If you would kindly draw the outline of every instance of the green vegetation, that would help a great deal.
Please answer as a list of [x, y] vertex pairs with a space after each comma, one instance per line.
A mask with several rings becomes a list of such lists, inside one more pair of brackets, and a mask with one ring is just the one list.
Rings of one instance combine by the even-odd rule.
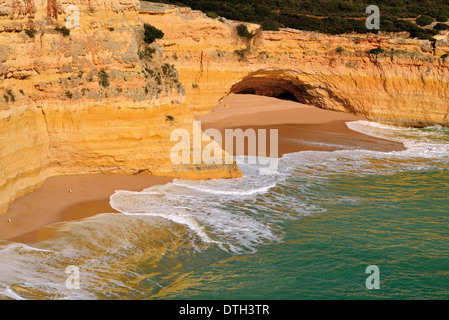
[[385, 52], [385, 50], [379, 47], [377, 48], [375, 48], [369, 51], [369, 53], [374, 55], [378, 55]]
[[144, 26], [144, 42], [148, 44], [154, 43], [153, 42], [157, 39], [161, 39], [164, 37], [164, 33], [160, 30], [153, 26], [145, 23]]
[[174, 121], [174, 117], [170, 115], [167, 115], [166, 117], [166, 121], [173, 122]]
[[170, 78], [174, 80], [176, 79], [177, 81], [177, 72], [174, 65], [173, 65], [166, 63], [161, 67], [164, 76], [168, 78]]
[[[361, 33], [377, 33], [379, 30], [368, 30], [365, 25], [365, 19], [368, 15], [364, 12], [368, 6], [373, 4], [379, 7], [381, 15], [380, 31], [387, 32], [409, 32], [412, 38], [431, 39], [439, 29], [435, 30], [422, 28], [417, 24], [407, 19], [418, 19], [421, 26], [425, 26], [436, 20], [440, 22], [446, 22], [449, 16], [449, 1], [433, 0], [301, 0], [248, 0], [244, 1], [228, 0], [183, 0], [183, 3], [193, 9], [216, 14], [225, 18], [234, 20], [261, 24], [264, 30], [277, 30], [283, 26], [303, 30], [334, 34], [338, 34], [354, 32]], [[162, 2], [175, 4], [175, 1], [160, 0]]]
[[84, 96], [91, 90], [88, 88], [82, 88], [81, 90], [82, 96]]
[[449, 29], [449, 25], [442, 23], [437, 23], [434, 27], [435, 30], [447, 30]]
[[242, 38], [247, 40], [251, 40], [256, 34], [253, 32], [249, 32], [247, 25], [243, 24], [240, 24], [236, 27], [238, 35]]
[[3, 94], [4, 99], [6, 102], [6, 103], [10, 102], [8, 101], [15, 102], [16, 98], [15, 100], [15, 95], [13, 93], [11, 89], [7, 89], [4, 95]]
[[[5, 96], [7, 95], [9, 98], [7, 101], [8, 102], [9, 100], [10, 99], [13, 102], [15, 102], [16, 98], [15, 100], [15, 95], [13, 94], [11, 89], [7, 89], [6, 92]], [[4, 99], [6, 100], [6, 98]]]
[[206, 15], [210, 18], [215, 19], [219, 18], [219, 15], [214, 12], [206, 12]]
[[55, 32], [56, 31], [60, 33], [65, 37], [68, 37], [70, 34], [70, 30], [68, 29], [64, 26], [65, 27], [59, 28], [55, 28]]
[[239, 58], [239, 61], [244, 61], [246, 59], [246, 55], [248, 51], [247, 47], [246, 49], [237, 50], [239, 49], [237, 49], [234, 51]]
[[31, 29], [26, 29], [25, 32], [26, 35], [31, 38], [34, 38], [37, 32], [37, 30]]
[[416, 19], [416, 23], [420, 26], [427, 26], [434, 22], [435, 19], [434, 18], [427, 15], [421, 15], [420, 17]]
[[268, 31], [279, 31], [280, 28], [285, 28], [285, 27], [282, 23], [272, 20], [264, 20], [261, 24], [263, 30]]
[[65, 95], [68, 99], [72, 99], [73, 98], [73, 94], [69, 91], [67, 91], [66, 90]]
[[335, 49], [336, 53], [341, 54], [346, 50], [344, 48], [340, 46], [341, 47], [338, 47]]
[[438, 14], [436, 17], [437, 22], [447, 22], [449, 19], [447, 15], [442, 14]]
[[154, 53], [155, 55], [156, 49], [154, 48], [146, 48], [145, 51], [139, 51], [138, 54], [140, 59], [142, 60], [151, 61], [153, 58]]
[[109, 82], [109, 76], [106, 71], [105, 69], [101, 69], [98, 73], [99, 80], [99, 84], [104, 87], [109, 87], [110, 83]]
[[145, 60], [144, 58], [142, 68], [143, 77], [144, 76], [146, 81], [146, 85], [144, 89], [146, 95], [151, 95], [160, 94], [164, 89], [167, 93], [170, 87], [182, 88], [182, 86], [179, 82], [179, 76], [177, 71], [174, 65], [167, 63], [159, 64], [157, 60], [155, 61]]

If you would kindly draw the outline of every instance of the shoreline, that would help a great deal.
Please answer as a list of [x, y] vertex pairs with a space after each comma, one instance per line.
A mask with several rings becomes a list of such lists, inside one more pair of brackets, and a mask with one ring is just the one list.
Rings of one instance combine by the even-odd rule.
[[105, 174], [70, 176], [57, 176], [48, 178], [41, 187], [17, 199], [11, 203], [6, 213], [0, 216], [0, 240], [24, 243], [32, 243], [41, 240], [40, 230], [44, 227], [58, 222], [76, 220], [102, 213], [113, 213], [117, 212], [109, 206], [109, 197], [117, 190], [140, 191], [151, 186], [171, 182], [174, 178], [148, 175], [143, 173], [135, 175]]
[[[384, 152], [405, 150], [404, 146], [400, 143], [370, 136], [351, 130], [346, 126], [346, 122], [367, 119], [355, 115], [326, 110], [290, 101], [254, 95], [229, 95], [208, 114], [194, 117], [202, 123], [202, 131], [213, 127], [223, 133], [225, 129], [267, 129], [267, 142], [269, 142], [269, 129], [279, 129], [278, 158], [284, 154], [302, 151], [331, 151], [357, 148]], [[116, 213], [109, 204], [109, 198], [117, 190], [140, 191], [151, 186], [169, 183], [174, 178], [139, 174], [130, 176], [115, 174], [98, 174], [100, 175], [60, 176], [48, 178], [40, 188], [17, 199], [10, 205], [8, 211], [0, 217], [0, 240], [24, 243], [33, 243], [50, 236], [44, 227], [58, 222], [76, 220], [102, 213]], [[248, 153], [246, 147], [244, 153]]]

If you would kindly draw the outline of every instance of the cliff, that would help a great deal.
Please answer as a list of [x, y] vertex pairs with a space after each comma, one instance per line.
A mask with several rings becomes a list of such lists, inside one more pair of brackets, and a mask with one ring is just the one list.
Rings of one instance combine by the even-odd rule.
[[[0, 166], [2, 173], [0, 177], [0, 213], [5, 212], [9, 203], [18, 197], [40, 186], [48, 177], [56, 175], [73, 175], [97, 173], [115, 173], [130, 174], [145, 172], [158, 175], [195, 179], [237, 177], [242, 175], [237, 165], [173, 165], [170, 159], [170, 151], [174, 143], [170, 141], [170, 135], [173, 130], [181, 128], [192, 132], [192, 115], [185, 103], [185, 89], [179, 81], [177, 71], [162, 58], [163, 50], [158, 44], [146, 45], [143, 41], [143, 23], [139, 18], [139, 2], [132, 0], [102, 0], [54, 1], [28, 0], [0, 1]], [[67, 9], [74, 4], [81, 14], [79, 28], [69, 30], [64, 28], [65, 22], [74, 12]]]
[[[242, 22], [230, 21], [223, 18], [213, 19], [198, 11], [167, 5], [142, 3], [140, 16], [143, 20], [163, 30], [166, 36], [160, 42], [165, 51], [164, 57], [179, 70], [181, 82], [186, 90], [186, 103], [194, 113], [207, 113], [222, 98], [230, 93], [252, 93], [289, 98], [326, 109], [348, 112], [364, 116], [374, 121], [403, 126], [449, 125], [449, 61], [448, 57], [449, 43], [446, 36], [442, 35], [434, 46], [430, 41], [410, 39], [400, 34], [359, 35], [355, 34], [335, 36], [283, 28], [279, 32], [269, 31], [257, 32], [259, 25], [247, 24], [250, 30], [256, 34], [250, 41], [237, 35], [236, 26]], [[383, 50], [369, 52], [379, 47]]]
[[[192, 132], [193, 114], [207, 113], [228, 93], [253, 93], [286, 98], [328, 109], [363, 115], [372, 120], [397, 125], [423, 126], [439, 124], [449, 126], [448, 102], [449, 50], [448, 40], [443, 36], [433, 45], [428, 41], [410, 39], [400, 35], [348, 35], [334, 36], [288, 29], [272, 32], [260, 31], [258, 25], [247, 24], [255, 36], [249, 40], [239, 36], [235, 28], [240, 22], [209, 18], [203, 13], [186, 8], [129, 0], [0, 0], [0, 146], [0, 213], [5, 211], [9, 203], [19, 196], [36, 188], [50, 176], [68, 174], [115, 173], [131, 174], [140, 172], [194, 179], [237, 177], [242, 174], [236, 165], [172, 165], [169, 155], [174, 142], [170, 142], [171, 131], [180, 128]], [[143, 42], [143, 25], [144, 21], [164, 31], [164, 38], [149, 46]], [[68, 30], [64, 28], [65, 22], [73, 18], [77, 10], [79, 14], [79, 28]], [[379, 46], [382, 50], [369, 52]]]

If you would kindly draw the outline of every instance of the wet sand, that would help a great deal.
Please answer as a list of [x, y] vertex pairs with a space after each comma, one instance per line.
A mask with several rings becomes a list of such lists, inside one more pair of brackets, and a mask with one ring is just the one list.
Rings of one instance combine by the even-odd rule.
[[25, 243], [36, 242], [40, 237], [39, 232], [41, 228], [50, 224], [63, 221], [76, 220], [101, 213], [110, 213], [117, 212], [109, 206], [109, 197], [117, 190], [140, 191], [153, 185], [169, 183], [173, 178], [152, 176], [147, 174], [129, 175], [100, 174], [98, 175], [64, 176], [49, 177], [40, 188], [17, 199], [11, 204], [7, 212], [0, 216], [0, 239]]
[[[366, 120], [362, 117], [349, 114], [324, 110], [290, 101], [251, 95], [229, 95], [208, 115], [197, 116], [196, 120], [201, 121], [203, 131], [209, 128], [219, 129], [224, 135], [226, 129], [266, 129], [268, 142], [270, 129], [277, 129], [279, 137], [278, 144], [279, 151], [278, 156], [288, 153], [308, 150], [319, 151], [332, 151], [342, 149], [355, 148], [382, 151], [404, 150], [403, 144], [369, 136], [350, 130], [345, 123], [349, 121]], [[152, 176], [145, 174], [133, 175], [133, 176], [101, 174], [97, 175], [51, 177], [38, 189], [18, 199], [11, 204], [7, 213], [0, 216], [0, 240], [31, 243], [48, 236], [41, 233], [43, 227], [57, 222], [80, 219], [100, 213], [115, 212], [109, 205], [109, 197], [117, 190], [140, 191], [153, 185], [169, 183], [173, 178]], [[246, 147], [244, 153], [249, 154]]]

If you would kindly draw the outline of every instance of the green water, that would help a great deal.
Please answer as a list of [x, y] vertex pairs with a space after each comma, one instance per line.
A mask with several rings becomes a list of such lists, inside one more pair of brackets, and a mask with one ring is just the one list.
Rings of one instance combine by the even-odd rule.
[[[262, 247], [253, 255], [235, 256], [192, 272], [182, 280], [189, 289], [171, 292], [161, 298], [229, 299], [449, 299], [449, 200], [448, 171], [433, 171], [435, 172], [399, 173], [394, 175], [357, 178], [342, 177], [333, 179], [321, 192], [328, 197], [324, 206], [328, 212], [281, 223], [285, 235], [282, 243]], [[368, 276], [365, 272], [368, 265], [378, 265], [380, 272], [380, 289], [367, 290], [365, 283]], [[333, 203], [332, 199], [344, 198], [349, 200]]]

